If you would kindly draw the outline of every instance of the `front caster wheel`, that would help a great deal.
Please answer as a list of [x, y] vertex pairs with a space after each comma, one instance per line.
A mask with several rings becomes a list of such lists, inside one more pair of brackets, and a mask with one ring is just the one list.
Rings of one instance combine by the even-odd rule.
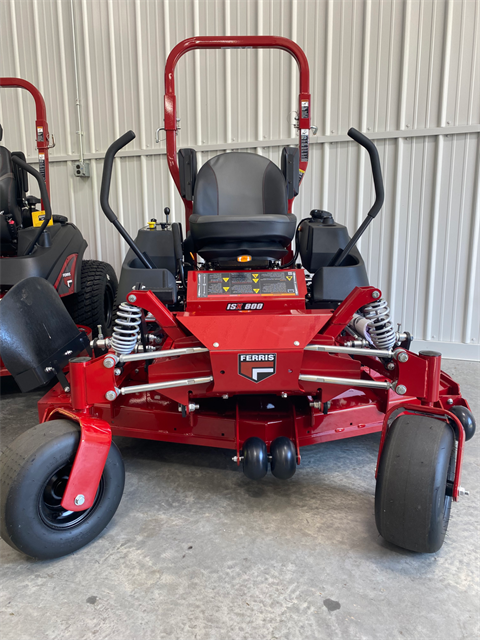
[[417, 415], [404, 415], [397, 418], [392, 424], [388, 432], [378, 471], [375, 499], [375, 517], [378, 531], [387, 541], [409, 550], [424, 553], [436, 552], [442, 546], [448, 525], [452, 500], [451, 489], [454, 477], [455, 451], [454, 435], [451, 427], [445, 422], [425, 416]]
[[295, 473], [297, 464], [296, 459], [297, 455], [296, 448], [292, 441], [288, 437], [280, 436], [275, 439], [271, 444], [270, 450], [271, 456], [271, 470], [273, 475], [279, 479], [290, 479]]
[[243, 471], [248, 478], [252, 480], [258, 480], [262, 478], [266, 475], [268, 468], [268, 461], [267, 448], [264, 441], [257, 437], [250, 437], [245, 442], [243, 446]]
[[0, 482], [0, 534], [2, 539], [15, 549], [35, 558], [48, 559], [60, 557], [78, 550], [99, 535], [115, 514], [123, 493], [125, 474], [123, 462], [116, 445], [112, 443], [93, 506], [85, 511], [67, 511], [60, 506], [79, 443], [80, 429], [76, 423], [66, 420], [53, 420], [36, 426], [20, 436], [6, 448], [0, 460], [1, 467]]

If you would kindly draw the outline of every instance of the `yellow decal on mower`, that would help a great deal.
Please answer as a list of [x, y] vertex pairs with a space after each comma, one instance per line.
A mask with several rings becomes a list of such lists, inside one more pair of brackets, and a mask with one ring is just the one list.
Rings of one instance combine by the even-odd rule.
[[[32, 216], [33, 226], [36, 227], [40, 227], [42, 224], [45, 218], [45, 211], [43, 210], [41, 211], [34, 211], [32, 212]], [[52, 226], [53, 224], [53, 219], [50, 219], [47, 226]]]

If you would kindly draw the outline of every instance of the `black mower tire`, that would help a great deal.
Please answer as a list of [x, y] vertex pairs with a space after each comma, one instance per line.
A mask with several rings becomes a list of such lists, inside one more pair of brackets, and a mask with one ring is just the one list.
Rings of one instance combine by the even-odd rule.
[[388, 431], [378, 470], [375, 499], [375, 518], [378, 531], [385, 540], [407, 550], [422, 553], [433, 553], [439, 550], [443, 544], [449, 521], [452, 499], [451, 492], [447, 491], [447, 483], [453, 482], [455, 466], [455, 440], [453, 430], [446, 422], [423, 415], [403, 415], [395, 419]]
[[71, 512], [63, 510], [59, 505], [80, 439], [80, 428], [77, 423], [67, 420], [54, 420], [36, 426], [21, 435], [4, 450], [0, 459], [0, 536], [7, 544], [30, 557], [41, 559], [54, 559], [72, 553], [86, 545], [99, 535], [114, 516], [123, 494], [125, 475], [123, 460], [117, 446], [112, 442], [95, 501], [92, 507], [82, 512]]
[[95, 260], [86, 260], [82, 262], [81, 275], [81, 283], [80, 290], [76, 293], [63, 298], [64, 304], [75, 323], [91, 328], [93, 337], [97, 337], [98, 333], [97, 327], [101, 324], [103, 336], [110, 336], [112, 331], [114, 315], [114, 306], [118, 283], [117, 277], [112, 266], [104, 262]]

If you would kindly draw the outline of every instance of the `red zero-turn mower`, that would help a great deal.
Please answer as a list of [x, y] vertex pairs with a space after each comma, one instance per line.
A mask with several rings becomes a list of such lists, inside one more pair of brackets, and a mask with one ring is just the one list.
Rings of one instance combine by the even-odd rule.
[[[0, 299], [13, 286], [28, 277], [41, 277], [53, 285], [75, 322], [88, 328], [96, 335], [100, 325], [102, 334], [111, 335], [114, 301], [118, 284], [115, 272], [109, 264], [95, 260], [82, 260], [87, 244], [78, 228], [62, 215], [52, 215], [49, 194], [49, 156], [50, 141], [44, 99], [36, 87], [27, 81], [17, 78], [1, 77], [0, 87], [23, 88], [34, 97], [36, 108], [36, 143], [38, 152], [39, 172], [27, 163], [23, 152], [11, 152], [4, 146], [0, 144]], [[39, 187], [41, 199], [28, 194], [28, 174], [34, 177]], [[0, 375], [9, 375], [9, 370], [0, 362]], [[41, 212], [36, 208], [41, 202]], [[0, 142], [2, 137], [0, 125]]]
[[[356, 242], [383, 204], [383, 186], [378, 154], [374, 144], [354, 128], [348, 134], [369, 152], [377, 198], [364, 223], [353, 237], [325, 211], [314, 211], [297, 226], [291, 208], [307, 165], [310, 124], [309, 70], [305, 55], [296, 43], [282, 37], [191, 37], [176, 46], [167, 59], [165, 74], [165, 128], [169, 169], [185, 204], [187, 235], [183, 241], [181, 225], [153, 221], [133, 240], [119, 223], [108, 202], [114, 155], [135, 137], [131, 130], [111, 145], [106, 154], [101, 193], [102, 210], [130, 245], [118, 286], [121, 302], [111, 339], [95, 339], [90, 346], [110, 349], [100, 357], [76, 357], [82, 348], [78, 331], [48, 281], [29, 277], [12, 288], [2, 301], [1, 354], [25, 390], [51, 378], [69, 362], [69, 384], [57, 384], [39, 403], [40, 424], [17, 438], [2, 455], [1, 537], [13, 547], [37, 558], [53, 558], [72, 552], [94, 539], [113, 517], [122, 496], [125, 469], [111, 434], [236, 450], [235, 460], [249, 478], [259, 481], [269, 470], [279, 479], [291, 479], [300, 461], [301, 446], [382, 431], [378, 457], [375, 508], [377, 528], [386, 541], [417, 552], [434, 552], [442, 546], [452, 503], [461, 496], [460, 477], [464, 443], [474, 434], [475, 422], [457, 384], [442, 370], [439, 352], [410, 352], [411, 335], [394, 331], [387, 304], [378, 288], [369, 285]], [[176, 150], [177, 123], [173, 69], [181, 56], [191, 50], [230, 47], [277, 48], [291, 53], [301, 70], [298, 118], [300, 145], [283, 150], [281, 170], [266, 158], [252, 153], [223, 153], [207, 161], [197, 173], [195, 150]], [[26, 324], [38, 326], [38, 338], [32, 341]], [[296, 233], [296, 255], [288, 249]], [[40, 301], [49, 299], [49, 313]], [[299, 254], [304, 268], [295, 265]]]

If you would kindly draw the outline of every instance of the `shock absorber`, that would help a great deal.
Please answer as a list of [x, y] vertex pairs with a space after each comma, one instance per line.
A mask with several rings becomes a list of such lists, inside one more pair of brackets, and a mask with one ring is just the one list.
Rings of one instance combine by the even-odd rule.
[[140, 332], [141, 317], [142, 313], [140, 309], [124, 302], [119, 305], [112, 334], [111, 344], [116, 353], [126, 355], [131, 353], [134, 349], [137, 343]]
[[381, 298], [363, 307], [362, 311], [365, 318], [369, 323], [367, 329], [368, 334], [375, 347], [379, 349], [391, 349], [395, 344], [397, 339], [390, 317], [390, 310], [385, 300]]

